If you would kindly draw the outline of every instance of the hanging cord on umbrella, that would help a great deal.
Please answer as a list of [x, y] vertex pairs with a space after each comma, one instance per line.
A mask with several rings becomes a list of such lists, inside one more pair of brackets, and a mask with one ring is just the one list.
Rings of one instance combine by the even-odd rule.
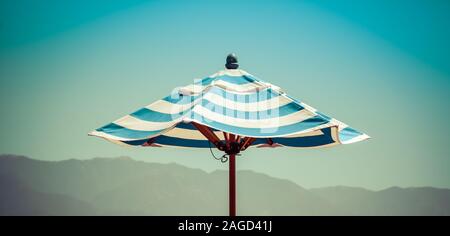
[[219, 160], [223, 163], [226, 163], [228, 160], [228, 154], [224, 154], [222, 157], [216, 157], [213, 152], [212, 149], [211, 145], [211, 141], [208, 140], [209, 146], [210, 151], [214, 159]]
[[[211, 145], [211, 141], [208, 140], [209, 148], [212, 155], [214, 159], [219, 160], [223, 163], [226, 163], [227, 162], [229, 158], [229, 154], [226, 153], [220, 157], [216, 157], [213, 152], [212, 149]], [[237, 156], [241, 156], [241, 154], [237, 153], [238, 154], [234, 154]]]

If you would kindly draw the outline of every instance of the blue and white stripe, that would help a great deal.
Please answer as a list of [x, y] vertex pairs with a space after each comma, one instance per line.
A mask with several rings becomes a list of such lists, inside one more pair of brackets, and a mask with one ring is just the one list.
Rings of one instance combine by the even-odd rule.
[[151, 139], [153, 144], [164, 146], [174, 146], [204, 148], [209, 146], [209, 142], [190, 122], [195, 122], [210, 127], [220, 139], [224, 139], [223, 132], [231, 133], [244, 137], [253, 137], [257, 139], [252, 145], [265, 144], [270, 137], [273, 142], [284, 146], [297, 147], [319, 147], [340, 144], [347, 144], [364, 140], [370, 137], [337, 120], [329, 117], [319, 112], [315, 109], [286, 95], [280, 88], [265, 82], [242, 70], [223, 70], [202, 80], [181, 88], [172, 94], [145, 107], [91, 132], [90, 135], [97, 136], [116, 143], [136, 146], [143, 145]]

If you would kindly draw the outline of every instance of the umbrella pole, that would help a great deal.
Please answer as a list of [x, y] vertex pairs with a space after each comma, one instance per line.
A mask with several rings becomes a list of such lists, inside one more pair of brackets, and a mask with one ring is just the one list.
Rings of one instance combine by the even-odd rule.
[[229, 216], [236, 216], [236, 175], [235, 170], [236, 172], [235, 159], [235, 154], [231, 154], [229, 157]]
[[224, 151], [229, 155], [229, 216], [236, 216], [236, 162], [235, 158], [237, 153], [244, 150], [254, 142], [256, 138], [244, 138], [241, 145], [241, 137], [237, 136], [223, 132], [225, 140], [225, 145], [222, 145], [220, 139], [216, 136], [214, 132], [209, 129], [209, 127], [193, 122], [191, 123], [211, 142], [216, 146], [219, 150]]

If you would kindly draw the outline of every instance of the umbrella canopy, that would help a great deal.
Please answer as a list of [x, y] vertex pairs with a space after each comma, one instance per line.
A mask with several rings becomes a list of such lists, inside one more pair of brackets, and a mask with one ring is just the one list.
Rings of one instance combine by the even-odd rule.
[[97, 136], [116, 143], [137, 146], [171, 146], [201, 148], [210, 148], [210, 141], [192, 124], [196, 123], [210, 128], [220, 140], [225, 140], [223, 132], [244, 137], [252, 137], [256, 139], [249, 146], [268, 144], [263, 146], [315, 147], [328, 146], [339, 144], [347, 144], [367, 139], [369, 136], [352, 128], [345, 124], [320, 112], [314, 108], [289, 96], [278, 87], [263, 81], [241, 69], [225, 69], [189, 85], [178, 89], [168, 96], [102, 127], [92, 131], [90, 135]]
[[118, 144], [137, 146], [171, 146], [201, 148], [211, 148], [212, 144], [217, 148], [226, 153], [221, 159], [225, 163], [229, 158], [229, 206], [230, 216], [236, 216], [235, 161], [235, 155], [251, 146], [266, 147], [278, 147], [283, 146], [304, 148], [313, 147], [320, 147], [352, 143], [368, 139], [369, 136], [352, 128], [345, 124], [320, 112], [308, 105], [289, 96], [278, 87], [269, 83], [265, 82], [242, 70], [238, 69], [237, 58], [231, 54], [227, 58], [226, 69], [209, 76], [190, 85], [176, 89], [172, 94], [145, 107], [93, 131], [88, 135], [97, 136]]

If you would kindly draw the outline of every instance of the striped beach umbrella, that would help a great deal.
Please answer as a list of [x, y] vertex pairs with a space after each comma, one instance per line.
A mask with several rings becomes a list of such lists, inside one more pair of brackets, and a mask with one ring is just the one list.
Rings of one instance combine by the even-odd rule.
[[235, 173], [236, 163], [236, 155], [250, 147], [262, 147], [266, 148], [283, 147], [308, 148], [332, 146], [342, 144], [348, 144], [368, 139], [369, 136], [352, 128], [344, 123], [328, 116], [308, 105], [287, 95], [281, 88], [260, 79], [238, 68], [237, 58], [231, 53], [227, 58], [226, 69], [186, 86], [176, 89], [169, 95], [149, 105], [89, 133], [89, 135], [100, 137], [117, 144], [133, 146], [152, 147], [167, 147], [171, 146], [195, 148], [216, 148], [225, 153], [220, 159], [224, 162], [229, 161], [229, 214], [233, 217], [236, 213], [235, 188], [236, 178]]

